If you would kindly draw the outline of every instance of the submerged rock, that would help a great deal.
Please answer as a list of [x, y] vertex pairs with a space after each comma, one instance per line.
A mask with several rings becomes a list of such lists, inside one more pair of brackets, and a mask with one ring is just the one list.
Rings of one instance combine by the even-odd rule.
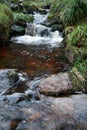
[[39, 89], [40, 93], [42, 93], [46, 95], [51, 95], [58, 96], [60, 94], [64, 94], [71, 93], [73, 89], [73, 88], [69, 75], [70, 74], [66, 72], [64, 73], [60, 73], [56, 75], [53, 75], [41, 81], [39, 85]]

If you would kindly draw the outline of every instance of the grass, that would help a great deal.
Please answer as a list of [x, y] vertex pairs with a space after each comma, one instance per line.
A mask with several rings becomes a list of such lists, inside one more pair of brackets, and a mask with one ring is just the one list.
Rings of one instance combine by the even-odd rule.
[[61, 20], [65, 26], [69, 25], [67, 26], [74, 25], [80, 21], [78, 20], [84, 19], [82, 18], [87, 17], [87, 0], [55, 0], [53, 6], [51, 8], [50, 16], [49, 16], [51, 19], [54, 18], [55, 14], [57, 18], [59, 15], [61, 19]]
[[79, 72], [83, 75], [83, 78], [84, 76], [86, 80], [87, 78], [87, 24], [83, 22], [82, 24], [75, 27], [73, 31], [69, 34], [67, 36], [67, 41], [66, 39], [67, 45], [66, 49], [68, 50], [72, 50], [74, 55], [74, 59], [73, 66], [75, 66]]
[[3, 41], [4, 41], [8, 39], [10, 32], [10, 28], [13, 21], [12, 12], [8, 6], [4, 4], [1, 4], [0, 2], [0, 33], [1, 31], [0, 40]]
[[81, 47], [87, 47], [87, 24], [82, 24], [82, 25], [75, 27], [75, 29], [70, 33], [68, 37], [68, 42], [67, 40], [68, 44], [70, 44], [74, 46]]
[[26, 0], [23, 2], [24, 6], [28, 6], [26, 7], [30, 6], [38, 8], [38, 9], [43, 7], [49, 4], [50, 6], [52, 4], [54, 0], [38, 0], [38, 3], [37, 0], [32, 0], [34, 1], [28, 0]]
[[74, 64], [74, 65], [83, 76], [83, 78], [84, 76], [86, 80], [87, 78], [87, 59], [82, 59], [78, 58], [78, 59]]

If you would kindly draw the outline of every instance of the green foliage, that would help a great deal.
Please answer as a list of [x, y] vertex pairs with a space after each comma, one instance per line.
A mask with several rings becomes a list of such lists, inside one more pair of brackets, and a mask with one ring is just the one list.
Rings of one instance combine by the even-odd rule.
[[73, 90], [75, 91], [79, 91], [86, 92], [87, 94], [87, 84], [86, 80], [83, 76], [78, 70], [76, 67], [73, 67], [71, 71], [70, 72], [72, 78]]
[[53, 18], [56, 14], [56, 16], [60, 16], [61, 19], [64, 24], [64, 25], [68, 26], [66, 25], [74, 25], [81, 19], [85, 17], [87, 17], [87, 0], [55, 0], [55, 1], [51, 9], [51, 17], [53, 14]]
[[77, 26], [73, 31], [70, 35], [69, 33], [68, 39], [67, 43], [68, 41], [68, 44], [74, 45], [72, 46], [83, 47], [83, 46], [87, 47], [87, 25], [86, 24], [82, 24], [84, 25]]
[[74, 64], [74, 65], [83, 76], [87, 79], [87, 59], [78, 58], [78, 59]]
[[76, 27], [75, 28], [71, 33], [67, 35], [67, 41], [66, 39], [67, 45], [66, 50], [72, 50], [74, 57], [73, 67], [74, 66], [75, 66], [81, 74], [81, 76], [82, 74], [84, 78], [87, 79], [87, 27], [86, 23], [85, 23], [81, 25]]
[[23, 2], [24, 6], [28, 6], [26, 7], [31, 6], [39, 9], [40, 8], [45, 6], [49, 4], [51, 5], [52, 4], [54, 0], [38, 0], [38, 3], [37, 0], [32, 0], [34, 1], [30, 0], [26, 0]]
[[0, 4], [0, 34], [1, 32], [0, 36], [0, 40], [3, 41], [7, 40], [9, 36], [10, 30], [11, 25], [13, 20], [12, 13], [12, 12], [9, 7], [4, 4]]
[[62, 13], [61, 17], [63, 21], [66, 25], [72, 25], [76, 23], [77, 22], [86, 15], [87, 15], [86, 11], [87, 9], [87, 2], [83, 0], [71, 0], [69, 1], [68, 1], [66, 6], [63, 12]]
[[13, 14], [14, 22], [23, 21], [28, 22], [32, 22], [33, 20], [33, 16], [30, 16], [26, 14], [20, 13], [15, 13]]

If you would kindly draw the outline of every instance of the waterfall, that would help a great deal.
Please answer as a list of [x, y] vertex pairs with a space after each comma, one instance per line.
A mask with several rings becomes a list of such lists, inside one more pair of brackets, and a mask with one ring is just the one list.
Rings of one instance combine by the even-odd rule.
[[45, 15], [43, 15], [39, 13], [34, 13], [34, 19], [33, 23], [27, 23], [26, 31], [24, 36], [22, 36], [14, 37], [10, 40], [16, 43], [19, 43], [28, 45], [32, 44], [33, 45], [41, 45], [39, 44], [43, 45], [44, 44], [51, 47], [59, 47], [61, 46], [61, 42], [63, 39], [58, 31], [56, 31], [52, 32], [50, 27], [47, 27], [41, 24], [44, 23], [48, 16], [49, 12]]

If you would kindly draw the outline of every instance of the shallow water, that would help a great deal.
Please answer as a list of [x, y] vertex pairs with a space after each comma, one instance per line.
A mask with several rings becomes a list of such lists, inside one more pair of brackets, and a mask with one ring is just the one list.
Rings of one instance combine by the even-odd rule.
[[0, 68], [1, 68], [18, 69], [24, 71], [28, 73], [29, 77], [34, 78], [34, 77], [43, 76], [46, 74], [54, 74], [59, 72], [68, 70], [69, 69], [69, 65], [67, 60], [64, 55], [64, 49], [62, 48], [56, 48], [50, 49], [50, 48], [43, 45], [44, 46], [28, 46], [21, 44], [9, 44], [8, 46], [0, 48]]

